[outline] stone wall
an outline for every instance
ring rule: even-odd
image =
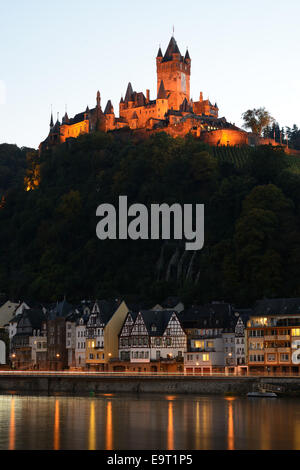
[[[262,379],[257,377],[193,377],[181,376],[172,378],[170,377],[132,377],[114,377],[102,375],[98,377],[88,374],[81,376],[70,373],[68,377],[61,375],[54,376],[33,374],[27,377],[2,373],[0,379],[0,393],[18,392],[23,393],[45,393],[52,394],[57,392],[71,394],[102,393],[165,393],[184,394],[221,395],[228,394],[245,395],[250,391],[255,390]],[[300,378],[274,378],[266,377],[262,381],[280,386],[285,386],[285,391],[286,395],[295,396],[300,396]]]

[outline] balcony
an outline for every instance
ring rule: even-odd
[[[264,335],[264,340],[267,341],[273,341],[279,338],[278,337],[277,335],[266,335],[265,337]]]
[[[277,336],[278,340],[285,340],[283,341],[288,340],[289,342],[290,338],[290,335],[279,335]]]
[[[269,347],[267,347],[263,350],[267,353],[275,353],[277,352],[277,348]]]
[[[197,339],[209,339],[222,338],[222,334],[210,334],[204,335],[196,334],[192,333],[194,334],[188,335],[188,339],[190,340]]]
[[[202,348],[194,348],[190,347],[189,350],[189,352],[197,352],[201,353],[206,352],[214,352],[216,351],[215,348],[208,348],[210,347]]]
[[[276,350],[280,353],[288,353],[292,350],[288,347],[280,347]]]

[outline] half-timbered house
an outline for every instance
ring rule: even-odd
[[[138,365],[164,361],[176,361],[180,362],[183,358],[187,345],[186,335],[182,327],[175,311],[163,311],[145,310],[137,313],[129,312],[125,321],[119,337],[119,354],[120,360],[129,362]],[[158,370],[157,366],[151,370]],[[143,369],[149,370],[148,366]]]

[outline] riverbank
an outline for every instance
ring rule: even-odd
[[[41,373],[1,372],[0,379],[0,393],[15,392],[42,392],[50,395],[58,392],[70,394],[93,393],[163,393],[186,394],[215,395],[245,395],[250,391],[256,390],[261,383],[268,384],[273,386],[284,387],[284,396],[300,396],[300,377],[232,377],[166,376],[122,376],[118,375],[114,376],[103,374],[49,373],[45,372]]]

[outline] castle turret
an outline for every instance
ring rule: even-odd
[[[172,108],[177,111],[185,98],[190,102],[190,81],[191,61],[188,51],[185,57],[182,56],[174,36],[172,36],[166,51],[163,57],[160,56],[161,49],[156,59],[157,65],[157,94],[162,80],[168,97],[169,103],[169,108]]]
[[[156,59],[156,63],[159,64],[160,64],[163,58],[163,56],[162,51],[160,46],[158,52]]]
[[[129,81],[127,88],[126,94],[125,95],[125,99],[124,101],[126,106],[128,107],[132,107],[134,101],[133,96],[133,89],[131,84]]]
[[[100,92],[98,89],[96,98],[97,108],[100,109],[101,105],[101,101]]]
[[[50,128],[50,131],[54,126],[53,117],[53,113],[51,110]]]
[[[104,113],[106,121],[106,130],[111,130],[115,128],[115,118],[114,109],[112,105],[111,100],[108,100],[107,104],[105,108]]]
[[[160,119],[164,119],[166,114],[168,110],[168,97],[164,86],[164,82],[162,80],[160,84],[160,85],[156,102],[156,106],[157,118]]]

